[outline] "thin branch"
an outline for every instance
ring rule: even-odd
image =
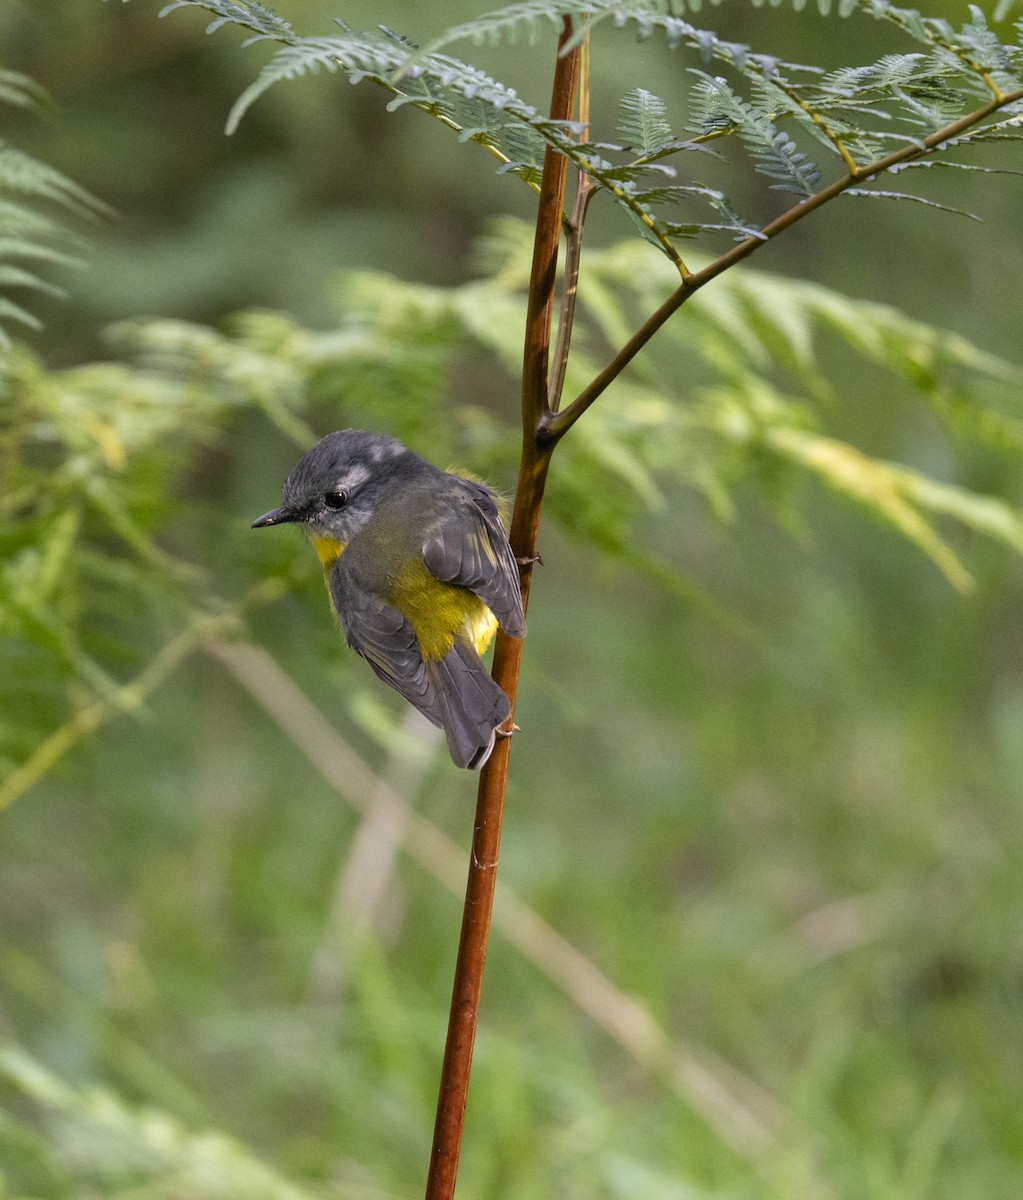
[[[571,215],[566,224],[565,233],[566,251],[557,336],[552,360],[554,373],[549,387],[547,406],[550,412],[558,411],[563,390],[574,324],[584,226],[589,203],[594,193],[593,179],[585,172],[579,171],[576,180],[576,192]],[[577,107],[577,119],[582,130],[588,131],[590,122],[590,36],[588,30],[580,45],[580,62]]]
[[[545,151],[543,174],[536,221],[536,231],[528,297],[522,389],[524,434],[532,438],[547,408],[549,359],[558,252],[563,212],[567,158],[548,145]],[[559,45],[559,54],[552,92],[551,120],[570,120],[577,81],[580,55],[578,49],[561,57],[560,50],[572,33],[571,21],[565,17]]]
[[[1000,109],[1023,99],[1023,89],[995,99],[919,141],[910,143],[889,155],[843,176],[794,206],[762,228],[758,236],[744,239],[700,271],[695,272],[685,280],[639,328],[628,341],[567,408],[546,417],[544,423],[546,436],[553,442],[559,440],[606,389],[668,319],[701,287],[846,190],[900,165],[923,157],[958,137]]]

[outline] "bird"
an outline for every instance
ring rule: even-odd
[[[441,470],[388,435],[345,428],[326,435],[301,457],[283,485],[283,504],[254,520],[253,529],[296,523],[308,535],[323,566],[329,601],[349,646],[367,661],[374,672],[445,733],[452,762],[461,768],[478,769],[485,764],[513,707],[507,695],[488,673],[480,658],[499,628],[515,639],[526,634],[518,564],[502,522],[496,494],[481,482]]]

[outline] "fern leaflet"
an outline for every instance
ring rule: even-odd
[[[12,289],[58,296],[64,292],[25,264],[43,264],[65,268],[80,264],[74,252],[82,247],[82,240],[63,223],[62,217],[93,218],[110,213],[106,206],[61,172],[0,140],[0,290],[0,348],[9,349],[11,340],[3,325],[12,322],[37,330],[40,322],[25,304],[14,301],[5,293]],[[33,108],[46,98],[46,93],[25,76],[12,72],[0,72],[0,100],[15,106]]]
[[[656,154],[673,141],[673,135],[667,117],[667,107],[663,99],[642,88],[637,87],[627,92],[620,102],[617,133],[629,148],[639,152],[645,159]]]

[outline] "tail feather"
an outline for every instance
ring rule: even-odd
[[[428,678],[438,702],[451,757],[457,765],[471,769],[480,769],[489,757],[495,744],[496,730],[511,714],[511,704],[506,694],[492,679],[471,647],[456,638],[452,648],[443,658],[425,663]]]

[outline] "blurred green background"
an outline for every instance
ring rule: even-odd
[[[771,477],[739,480],[730,521],[671,477],[628,533],[675,574],[672,588],[579,533],[577,484],[555,461],[532,601],[501,868],[503,880],[605,974],[562,987],[502,931],[491,945],[460,1184],[466,1197],[1017,1198],[1023,1177],[1023,654],[1019,557],[977,539],[958,542],[977,585],[961,595],[914,549],[840,501],[797,489],[804,511],[771,503]],[[90,733],[0,817],[1,1195],[25,1197],[413,1196],[425,1173],[460,907],[431,873],[431,844],[390,868],[386,845],[217,659],[197,651],[132,711]],[[189,11],[160,19],[149,1],[8,0],[0,11],[2,64],[35,77],[54,98],[45,117],[6,109],[4,137],[79,181],[118,214],[89,228],[89,266],[66,280],[71,299],[37,302],[46,329],[25,339],[52,372],[110,357],[109,324],[148,315],[225,327],[239,310],[277,310],[327,333],[352,290],[338,273],[367,268],[443,289],[472,277],[475,244],[497,213],[529,219],[532,193],[417,112],[387,113],[380,92],[322,74],[273,89],[227,140],[224,117],[268,54]],[[510,493],[515,479],[517,385],[510,370],[427,339],[411,366],[371,371],[336,394],[322,378],[295,402],[296,424],[283,429],[244,403],[181,430],[136,468],[165,490],[147,519],[159,549],[199,568],[188,595],[214,614],[265,578],[285,577],[282,597],[246,611],[247,630],[375,770],[393,774],[420,813],[468,852],[475,784],[415,729],[394,740],[403,713],[337,639],[309,551],[289,534],[250,534],[249,521],[274,504],[303,434],[349,425],[386,425],[444,464],[458,460]],[[1019,358],[1020,183],[963,177],[943,197],[984,214],[984,225],[907,207],[837,202],[761,254],[757,266],[891,304],[1008,358]],[[1019,452],[950,444],[907,383],[858,366],[828,342],[833,428],[867,451],[1020,503]],[[885,29],[729,4],[693,20],[803,62],[858,62],[883,53]],[[172,577],[153,570],[151,597],[87,609],[108,670],[128,681],[176,634]],[[77,711],[75,694],[8,639],[8,770]],[[328,32],[334,15],[361,29],[381,20],[417,41],[480,10],[454,1],[422,6],[282,0],[278,8],[302,32]],[[612,34],[594,46],[594,95],[616,98],[639,81],[666,95],[681,89],[682,59]],[[549,87],[550,38],[535,46],[455,49],[543,104]],[[365,840],[383,850],[374,877],[384,896],[368,918],[349,894]],[[596,215],[594,246],[629,234],[618,215]],[[429,411],[408,411],[417,386],[433,397]],[[588,488],[621,486],[589,469]],[[664,1031],[661,1043],[631,1001]]]

